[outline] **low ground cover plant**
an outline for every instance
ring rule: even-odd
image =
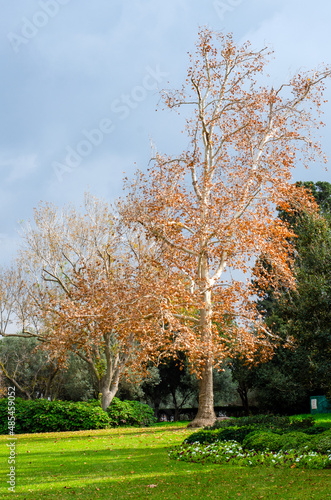
[[[186,461],[205,461],[213,463],[229,463],[250,466],[256,465],[283,466],[317,468],[331,467],[331,420],[327,420],[321,425],[316,425],[313,417],[309,416],[294,419],[269,415],[260,415],[251,417],[246,417],[218,422],[213,426],[198,431],[188,436],[180,446],[169,451],[170,458]]]
[[[246,449],[236,441],[221,441],[207,445],[198,443],[178,445],[169,450],[169,458],[187,462],[197,462],[226,464],[238,466],[264,466],[275,467],[280,466],[293,468],[296,467],[303,467],[311,469],[322,469],[327,467],[331,467],[331,451],[327,454],[314,451],[304,450],[301,452],[291,449],[277,452],[269,451],[259,451]]]

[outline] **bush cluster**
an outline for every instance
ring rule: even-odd
[[[282,450],[313,451],[321,453],[327,453],[331,454],[331,430],[329,430],[317,435],[311,435],[298,431],[287,433],[281,435],[270,432],[266,432],[262,431],[258,432],[254,432],[246,436],[242,443],[244,448],[247,449],[259,451],[278,451]]]
[[[156,422],[156,419],[154,415],[153,409],[146,404],[135,401],[130,401],[128,400],[122,401],[115,397],[114,397],[111,404],[107,409],[107,413],[109,417],[110,426],[128,425],[133,426],[148,426]]]
[[[220,421],[216,421],[213,426],[207,427],[205,428],[211,430],[235,426],[240,427],[250,425],[254,425],[258,428],[262,428],[281,431],[287,430],[289,432],[295,430],[305,430],[312,429],[314,425],[314,419],[310,416],[299,419],[293,420],[288,416],[268,415],[255,415],[253,416],[247,416]]]
[[[193,443],[195,442],[208,444],[223,440],[228,441],[233,440],[237,442],[241,443],[247,435],[258,429],[257,425],[251,424],[253,425],[244,425],[240,426],[234,425],[223,428],[213,429],[206,429],[198,431],[192,434],[185,439],[184,443]]]
[[[275,466],[279,465],[292,467],[299,466],[314,468],[320,468],[329,467],[331,463],[331,429],[328,425],[316,426],[314,420],[311,416],[293,420],[288,417],[268,415],[258,415],[250,417],[244,417],[217,422],[212,427],[208,427],[192,434],[186,438],[181,446],[174,448],[170,451],[170,457],[178,460],[210,462],[215,463],[230,463],[236,465],[264,465]]]
[[[109,418],[106,412],[103,411],[101,407],[84,402],[56,401],[49,401],[45,399],[29,400],[25,400],[17,397],[15,401],[15,434],[26,433],[72,431],[106,428],[109,424]],[[0,402],[0,434],[8,434],[8,399],[2,399]]]
[[[222,440],[233,440],[242,444],[246,437],[253,432],[270,432],[281,435],[285,433],[292,433],[295,431],[303,432],[306,434],[318,434],[325,431],[325,427],[320,427],[314,426],[314,420],[311,416],[291,421],[289,416],[259,415],[243,417],[221,421],[217,421],[213,426],[210,426],[193,434],[186,438],[185,443],[192,443],[196,442],[210,444]]]
[[[243,443],[243,447],[247,449],[259,451],[269,450],[272,451],[278,451],[284,449],[296,449],[298,450],[302,448],[308,443],[310,438],[308,435],[298,431],[284,434],[282,435],[276,434],[272,432],[258,431],[250,434],[244,439]]]
[[[146,426],[150,425],[156,421],[153,411],[148,405],[135,401],[121,401],[117,398],[114,398],[109,408],[104,412],[98,401],[81,402],[59,401],[49,401],[45,399],[27,400],[17,397],[15,400],[15,423],[14,434],[29,433],[54,432],[100,429],[122,425],[141,426]],[[0,399],[0,434],[8,434],[8,399]]]

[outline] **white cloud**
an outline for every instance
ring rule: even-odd
[[[8,184],[12,184],[18,181],[29,178],[38,168],[37,159],[37,154],[28,154],[15,157],[4,157],[0,158],[0,169],[2,177],[2,182]]]

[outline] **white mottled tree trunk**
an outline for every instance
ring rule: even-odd
[[[202,291],[204,307],[200,311],[200,324],[202,341],[206,342],[207,348],[205,359],[205,363],[201,373],[201,377],[199,381],[199,397],[198,412],[194,420],[189,425],[189,427],[199,427],[211,425],[215,422],[216,418],[214,407],[213,380],[213,355],[211,350],[212,338],[212,296],[210,288],[209,275],[208,260],[206,255],[203,255],[201,262],[201,269],[200,273],[203,289]],[[211,346],[207,346],[209,342]]]

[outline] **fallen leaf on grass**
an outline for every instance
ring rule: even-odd
[[[147,485],[147,487],[152,488],[157,487],[157,484],[149,484],[151,485]]]

